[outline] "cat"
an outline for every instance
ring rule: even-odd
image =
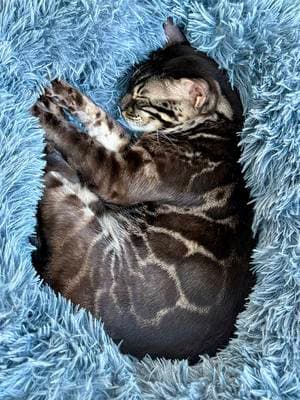
[[[122,341],[121,350],[139,358],[146,355],[176,359],[187,359],[193,364],[201,354],[213,355],[227,344],[234,331],[235,321],[255,281],[249,267],[253,240],[251,231],[252,211],[239,164],[238,133],[243,126],[243,110],[237,90],[231,88],[227,76],[214,61],[191,46],[175,24],[169,19],[164,27],[168,41],[165,47],[154,52],[148,60],[138,66],[131,78],[128,91],[121,101],[122,116],[129,126],[142,132],[138,139],[129,136],[124,128],[90,99],[64,81],[55,80],[31,110],[44,129],[48,143],[47,165],[45,175],[45,191],[39,205],[38,230],[40,246],[32,259],[43,279],[54,289],[103,320],[106,330],[117,343]],[[85,125],[87,133],[83,133],[68,120],[66,112],[71,113]]]

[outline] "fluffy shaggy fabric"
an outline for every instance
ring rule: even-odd
[[[300,399],[300,273],[299,269],[300,247],[299,241],[300,219],[300,137],[296,127],[299,121],[299,2],[292,0],[205,0],[201,1],[159,0],[2,0],[0,4],[0,226],[1,243],[0,264],[0,400],[71,399],[209,399]],[[206,52],[228,70],[231,81],[240,89],[246,112],[246,124],[241,136],[242,162],[255,204],[256,215],[253,227],[259,234],[259,243],[253,257],[253,267],[257,273],[258,281],[247,308],[237,322],[237,338],[215,358],[204,357],[195,367],[188,367],[187,363],[147,359],[141,362],[122,355],[106,335],[102,326],[83,310],[79,311],[40,282],[31,264],[31,248],[28,239],[34,230],[36,206],[42,192],[42,170],[43,132],[28,111],[50,80],[59,76],[78,86],[108,110],[114,112],[132,65],[145,57],[164,42],[162,23],[169,14],[184,27],[188,38],[196,47]]]

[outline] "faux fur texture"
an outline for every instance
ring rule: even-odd
[[[1,243],[0,264],[0,400],[77,399],[83,400],[114,399],[274,399],[300,399],[300,267],[300,136],[298,131],[299,115],[299,2],[294,0],[205,0],[201,1],[177,0],[1,0],[0,5],[0,236]],[[188,367],[187,363],[147,359],[141,362],[122,355],[106,335],[101,324],[85,312],[76,310],[70,303],[54,294],[50,288],[42,285],[31,264],[31,248],[28,239],[34,230],[36,206],[42,192],[42,168],[43,134],[36,119],[30,116],[29,109],[51,79],[61,77],[76,85],[111,112],[117,112],[117,101],[124,88],[131,67],[165,42],[161,23],[170,15],[184,28],[188,39],[198,48],[206,52],[227,69],[231,80],[240,90],[246,111],[246,124],[241,136],[242,162],[255,204],[256,215],[253,230],[259,234],[259,242],[253,257],[253,267],[257,274],[258,282],[245,312],[241,314],[237,323],[237,338],[213,359],[205,357],[195,367]]]

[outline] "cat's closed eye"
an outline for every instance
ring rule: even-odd
[[[145,107],[149,105],[149,100],[146,98],[137,98],[136,101],[136,106],[140,108],[141,108]]]

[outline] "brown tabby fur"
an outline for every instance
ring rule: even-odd
[[[151,59],[139,68],[134,76],[130,91],[123,101],[123,114],[127,121],[140,126],[146,132],[137,140],[130,139],[123,128],[88,98],[65,82],[55,81],[33,109],[33,114],[38,117],[49,141],[47,170],[45,176],[46,189],[39,207],[39,231],[41,247],[35,257],[35,262],[42,276],[54,289],[103,320],[107,331],[116,342],[123,341],[121,349],[140,358],[146,354],[171,358],[189,358],[192,362],[202,353],[213,354],[225,345],[232,334],[236,317],[241,308],[253,282],[249,269],[249,259],[252,246],[251,229],[252,215],[238,162],[239,155],[236,133],[242,126],[241,108],[238,96],[229,86],[215,64],[183,41],[154,53]],[[186,67],[179,73],[181,58],[192,57],[199,65],[206,62],[205,73],[198,77],[188,75]],[[88,134],[83,134],[66,119],[64,110],[71,112],[85,124]],[[186,85],[196,90],[195,100],[199,107],[182,98]],[[172,74],[169,64],[176,56],[178,69]],[[175,96],[172,100],[166,94],[169,88]]]

